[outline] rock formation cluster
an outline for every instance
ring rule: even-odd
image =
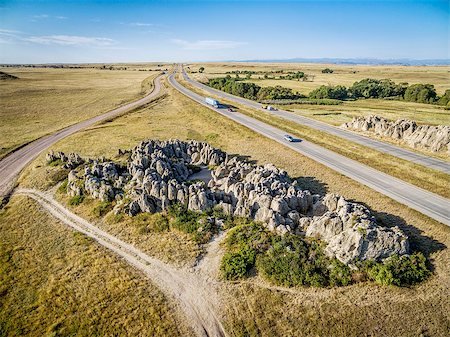
[[[434,152],[443,151],[447,151],[450,155],[450,126],[442,125],[437,126],[425,125],[418,125],[415,121],[402,119],[395,121],[391,121],[379,116],[372,115],[370,116],[361,116],[355,117],[349,122],[340,126],[343,128],[373,132],[379,136],[392,138],[401,141],[414,148],[418,148]]]
[[[124,212],[132,216],[142,212],[156,213],[167,209],[171,204],[178,203],[193,211],[203,211],[215,207],[220,208],[224,214],[241,217],[247,217],[265,224],[268,229],[282,234],[286,233],[319,238],[328,243],[324,252],[351,266],[356,260],[381,260],[395,254],[403,255],[408,253],[408,237],[397,227],[381,227],[365,206],[349,201],[335,194],[318,195],[302,189],[297,182],[289,177],[287,172],[269,164],[263,166],[255,165],[237,156],[230,157],[224,152],[204,142],[172,140],[166,141],[149,140],[141,143],[125,155],[128,157],[126,163],[121,163],[104,160],[84,160],[76,154],[51,153],[47,157],[48,161],[60,159],[65,166],[72,169],[68,175],[67,193],[72,196],[84,193],[94,198],[104,201],[116,200],[115,213]],[[207,182],[190,180],[193,172],[200,167],[209,167],[212,178]],[[76,171],[73,163],[78,163]]]

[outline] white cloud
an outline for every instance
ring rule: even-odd
[[[115,44],[116,42],[115,40],[107,38],[93,37],[80,36],[64,35],[52,35],[48,36],[32,36],[25,39],[24,40],[29,42],[41,44],[51,45],[76,46],[96,46],[100,47],[109,46]]]
[[[16,30],[2,29],[0,27],[0,35],[14,35],[20,33],[22,32]]]
[[[16,30],[5,29],[1,29],[0,27],[0,43],[4,44],[7,43],[12,43],[21,38],[17,35],[20,34],[21,34],[21,32]]]
[[[42,14],[38,15],[34,15],[33,18],[38,19],[44,19],[49,18],[49,15],[47,14]]]
[[[155,26],[155,24],[149,23],[135,22],[133,22],[128,25],[132,26],[141,27],[146,27]]]
[[[42,14],[38,15],[33,15],[32,18],[35,19],[30,21],[36,22],[36,20],[47,19],[54,19],[63,20],[68,19],[68,17],[60,15],[56,16],[52,16],[47,14]]]
[[[178,39],[172,39],[171,41],[176,44],[187,50],[209,50],[232,49],[244,45],[248,43],[244,42],[233,41],[223,40],[205,40],[189,41]]]

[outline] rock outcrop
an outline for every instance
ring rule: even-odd
[[[191,141],[185,142],[177,140],[161,141],[150,140],[142,142],[132,150],[125,165],[105,160],[83,160],[78,155],[48,154],[48,161],[59,159],[72,169],[68,176],[67,193],[72,196],[84,193],[94,198],[104,201],[116,201],[114,212],[124,212],[132,216],[142,212],[156,213],[166,209],[172,204],[179,203],[193,211],[203,211],[215,207],[220,208],[225,214],[240,217],[247,217],[265,224],[268,229],[282,234],[289,233],[319,238],[328,243],[325,252],[350,266],[354,261],[370,259],[381,260],[395,254],[403,255],[408,252],[408,239],[398,227],[388,228],[379,226],[367,207],[346,200],[342,197],[334,194],[316,195],[298,185],[297,181],[290,178],[287,173],[271,164],[260,166],[252,164],[236,156],[230,158],[226,153],[203,142]],[[189,180],[196,168],[209,166],[212,179],[207,182]],[[73,164],[78,163],[76,170]]]
[[[74,153],[65,154],[62,152],[55,152],[51,151],[53,152],[47,153],[46,158],[47,162],[54,162],[59,160],[63,163],[63,167],[68,169],[72,169],[75,168],[84,163],[84,161],[78,154]]]
[[[422,125],[417,125],[416,121],[401,119],[395,121],[391,121],[379,116],[363,116],[355,117],[349,122],[340,126],[343,128],[353,129],[358,131],[373,132],[379,136],[392,138],[401,141],[414,148],[418,148],[434,152],[443,151],[447,150],[450,155],[450,126],[438,125],[440,126]]]

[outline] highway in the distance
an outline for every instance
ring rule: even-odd
[[[0,197],[8,194],[12,188],[16,177],[23,169],[43,151],[58,141],[64,138],[90,126],[96,123],[116,116],[146,104],[155,98],[160,92],[160,75],[154,81],[154,86],[152,92],[146,96],[140,99],[124,105],[103,114],[96,116],[84,121],[77,123],[38,139],[10,154],[0,161]]]
[[[445,173],[450,175],[450,163],[442,160],[424,155],[381,141],[376,140],[354,132],[330,125],[326,123],[292,113],[284,110],[270,111],[263,109],[261,104],[257,102],[229,94],[219,90],[212,88],[194,80],[189,77],[183,69],[183,78],[191,84],[196,87],[206,91],[213,95],[235,102],[254,109],[262,110],[275,116],[325,132],[351,141],[387,154],[425,166]]]
[[[279,129],[235,111],[230,112],[225,108],[216,108],[205,103],[205,97],[201,96],[178,83],[175,78],[175,74],[171,74],[168,79],[171,85],[180,92],[190,98],[202,105],[207,107],[228,118],[258,133],[276,141],[291,149],[304,155],[334,170],[379,192],[450,227],[450,203],[448,199],[432,193],[355,161],[307,141],[303,140],[298,142],[288,142],[284,140],[285,131]]]

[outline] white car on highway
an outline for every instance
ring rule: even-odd
[[[284,135],[284,137],[283,137],[286,141],[293,142],[294,140],[294,138],[292,136],[288,135]]]

